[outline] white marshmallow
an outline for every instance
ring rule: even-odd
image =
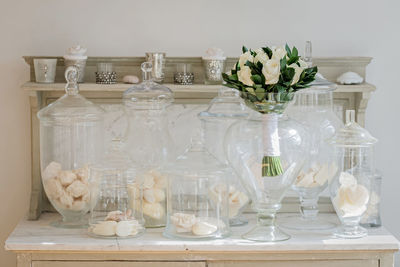
[[[75,180],[72,184],[67,187],[66,191],[71,194],[74,198],[78,198],[86,194],[88,194],[89,190],[87,185],[78,180]]]
[[[49,179],[55,178],[61,170],[62,168],[61,164],[53,161],[45,168],[42,174],[42,177],[44,181],[48,180]]]
[[[174,213],[170,218],[175,227],[177,232],[180,233],[191,232],[192,230],[193,225],[196,223],[196,216],[193,214],[178,213]]]

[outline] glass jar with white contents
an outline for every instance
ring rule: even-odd
[[[359,225],[361,218],[366,211],[371,197],[371,180],[375,174],[373,158],[373,145],[378,141],[373,137],[368,132],[355,122],[355,112],[352,110],[346,112],[346,125],[341,129],[337,133],[329,142],[334,146],[339,170],[336,176],[332,181],[330,185],[330,191],[332,203],[342,224],[334,232],[335,236],[343,238],[359,238],[367,235],[367,230]]]
[[[167,166],[166,173],[168,178],[167,197],[167,225],[163,234],[168,238],[196,240],[226,238],[230,233],[229,226],[229,209],[228,205],[229,191],[228,178],[230,173],[226,165],[221,163],[206,150],[200,138],[194,138],[190,148],[174,162]]]
[[[49,200],[54,207],[63,217],[62,221],[51,223],[55,226],[67,228],[87,228],[87,220],[85,216],[89,210],[90,197],[88,179],[88,166],[96,162],[103,151],[104,111],[98,106],[79,94],[78,79],[78,69],[74,66],[69,66],[64,73],[67,83],[65,88],[66,94],[54,102],[39,111],[37,115],[40,121],[40,151],[41,173],[44,189]]]
[[[198,116],[201,121],[204,134],[205,148],[222,163],[228,166],[229,164],[225,154],[224,147],[225,136],[229,127],[238,120],[246,119],[252,111],[247,108],[243,100],[239,95],[238,91],[230,88],[222,87],[218,92],[218,96],[213,99],[206,110],[199,113]],[[229,210],[230,226],[238,226],[246,224],[248,222],[242,213],[249,202],[250,199],[239,178],[233,170],[229,166],[232,174],[229,178]]]
[[[318,217],[318,202],[319,196],[327,187],[330,180],[336,175],[337,168],[332,147],[325,141],[334,136],[337,130],[343,127],[343,123],[335,114],[333,110],[333,92],[337,87],[335,84],[325,81],[325,83],[319,83],[303,90],[299,90],[295,95],[295,99],[286,111],[289,116],[308,127],[310,142],[310,148],[306,154],[306,161],[301,171],[297,177],[292,187],[294,191],[298,193],[300,200],[300,216],[287,217],[283,219],[282,225],[287,228],[301,230],[324,230],[333,228],[336,226],[333,222],[326,221]]]
[[[124,150],[123,143],[119,140],[113,140],[109,149],[102,160],[93,165],[90,169],[91,207],[91,214],[88,231],[90,236],[105,238],[111,238],[115,237],[124,238],[136,237],[144,233],[144,223],[142,209],[142,182],[140,179],[140,171],[130,159],[128,155]]]

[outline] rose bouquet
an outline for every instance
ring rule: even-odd
[[[278,130],[278,114],[282,113],[296,91],[308,87],[313,80],[317,72],[317,67],[308,68],[307,64],[299,57],[297,48],[290,49],[288,45],[281,47],[274,48],[264,47],[254,50],[242,48],[243,53],[229,74],[224,72],[223,78],[226,83],[225,86],[240,90],[241,96],[249,107],[263,115],[263,145],[262,176],[278,176],[282,174],[283,170],[280,158],[280,154]]]

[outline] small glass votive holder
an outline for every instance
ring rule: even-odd
[[[194,73],[191,70],[192,65],[190,64],[182,63],[178,63],[176,66],[176,71],[174,74],[174,81],[176,84],[180,84],[185,85],[193,84],[194,77]]]
[[[57,59],[45,59],[41,58],[43,59],[34,59],[34,61],[35,79],[37,83],[54,83],[56,74]]]
[[[116,73],[113,68],[113,63],[107,62],[101,62],[97,64],[97,72],[95,72],[96,78],[96,83],[99,84],[115,84],[117,79],[117,77]]]
[[[222,84],[222,74],[225,70],[225,59],[204,59],[203,57],[203,64],[205,76],[205,84]]]
[[[145,53],[145,60],[152,63],[152,77],[154,81],[158,83],[162,83],[164,79],[165,75],[165,73],[166,53],[162,52],[149,52]]]

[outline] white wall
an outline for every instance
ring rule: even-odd
[[[28,98],[19,86],[28,79],[28,67],[20,57],[24,55],[62,55],[66,47],[78,42],[88,47],[89,56],[142,56],[146,51],[165,50],[169,56],[199,56],[210,46],[218,46],[224,49],[229,56],[237,56],[243,43],[251,48],[266,44],[279,44],[285,42],[296,45],[302,50],[305,40],[313,40],[314,56],[371,56],[375,59],[368,68],[367,81],[376,84],[379,89],[373,96],[367,111],[367,128],[380,140],[377,150],[377,164],[384,174],[383,197],[383,219],[385,226],[400,238],[400,216],[398,210],[400,181],[397,170],[400,146],[397,136],[400,129],[397,104],[400,93],[398,81],[398,63],[400,59],[399,15],[400,1],[348,0],[323,1],[319,0],[245,1],[222,1],[152,0],[144,1],[122,0],[109,1],[89,0],[56,1],[52,0],[1,0],[0,17],[0,146],[1,150],[0,157],[0,242],[4,241],[17,222],[26,212],[29,203],[30,173]],[[16,258],[11,254],[0,251],[0,266],[13,266]]]

